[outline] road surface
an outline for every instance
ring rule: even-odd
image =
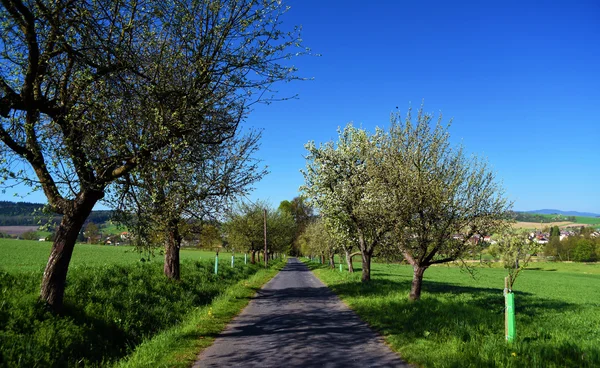
[[[409,367],[401,359],[384,344],[382,339],[375,333],[328,288],[317,279],[304,264],[294,258],[290,258],[284,269],[262,288],[239,316],[234,319],[209,348],[200,354],[193,368],[216,367],[282,367],[286,368],[305,367]]]

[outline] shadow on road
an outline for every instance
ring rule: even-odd
[[[264,289],[260,290],[247,309],[220,335],[214,346],[210,348],[201,356],[202,360],[196,363],[198,367],[238,366],[249,367],[390,367],[401,367],[406,365],[382,343],[379,337],[352,311],[345,306],[330,289],[317,282],[313,275],[304,264],[294,260],[286,266],[278,277]]]

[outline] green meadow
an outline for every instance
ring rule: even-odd
[[[586,224],[594,226],[600,226],[600,218],[598,217],[585,217],[577,216],[576,218],[576,222],[580,224]]]
[[[584,224],[594,226],[600,226],[600,217],[579,216],[575,216],[576,221],[573,223],[580,224]],[[558,216],[557,215],[547,214],[541,214],[540,216],[550,219],[554,219]],[[565,218],[568,216],[563,216],[561,217]],[[563,221],[565,220],[561,220],[559,221]]]
[[[154,256],[137,252],[133,248],[82,244],[76,245],[67,280],[64,309],[60,315],[51,314],[38,300],[39,286],[51,244],[46,242],[0,239],[0,290],[2,297],[0,304],[0,366],[13,367],[68,367],[117,365],[125,367],[189,365],[201,347],[208,345],[227,322],[243,308],[258,288],[276,274],[282,265],[281,261],[273,262],[269,269],[245,263],[242,254],[231,268],[231,254],[220,253],[219,274],[214,274],[214,252],[182,250],[181,281],[170,281],[162,274],[163,258],[158,251]]]
[[[315,263],[309,263],[318,277],[332,289],[371,326],[382,334],[389,345],[411,363],[427,367],[600,367],[600,264],[583,264],[543,263],[539,262],[521,273],[514,286],[516,301],[517,339],[511,345],[504,341],[504,311],[503,282],[506,272],[498,265],[477,267],[474,279],[466,272],[456,266],[433,266],[425,272],[422,299],[411,303],[408,296],[412,278],[411,266],[389,264],[373,264],[371,283],[360,283],[360,264],[354,274],[332,270]]]
[[[152,253],[137,251],[134,247],[87,244],[76,244],[69,269],[71,270],[81,267],[116,265],[128,265],[148,261],[162,264],[164,259],[159,248]],[[2,254],[0,261],[0,270],[11,272],[38,271],[43,271],[49,256],[52,243],[47,242],[7,239],[0,238],[0,250]],[[182,260],[191,260],[195,261],[208,260],[214,260],[215,252],[195,249],[182,249],[180,255]],[[227,264],[231,259],[231,253],[220,252],[220,263]],[[243,262],[244,254],[236,254],[237,262]]]

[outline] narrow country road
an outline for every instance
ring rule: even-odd
[[[202,352],[193,367],[282,367],[286,368],[301,367],[409,367],[383,343],[381,338],[375,333],[329,289],[322,284],[303,263],[292,257],[283,270],[261,289],[256,296],[242,312],[215,341],[213,345]]]

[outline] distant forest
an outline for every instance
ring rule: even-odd
[[[61,215],[42,213],[43,204],[36,203],[20,202],[0,201],[0,226],[36,226],[40,224],[45,224],[50,221],[55,224],[59,223],[61,219]],[[112,211],[101,210],[99,211],[92,211],[87,220],[98,224],[108,221],[112,215]]]
[[[516,221],[529,222],[544,223],[548,223],[560,221],[567,221],[576,222],[576,216],[567,216],[558,214],[552,215],[545,215],[532,213],[522,212],[515,212],[514,217]]]

